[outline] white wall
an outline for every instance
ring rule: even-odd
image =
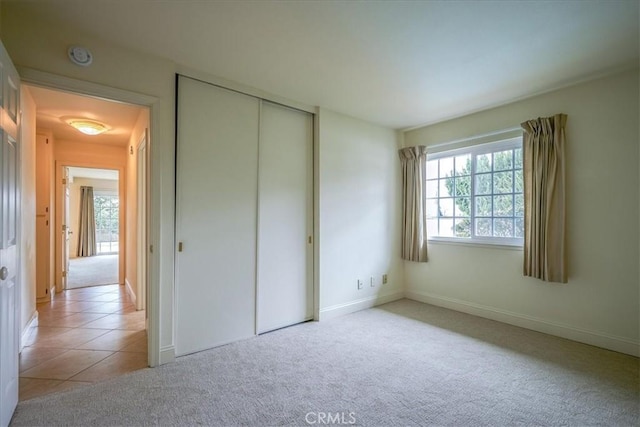
[[[69,247],[69,254],[70,258],[76,258],[78,246],[80,213],[80,186],[90,186],[94,188],[94,193],[102,191],[107,191],[118,196],[118,180],[110,180],[87,178],[75,178],[69,187],[69,225],[70,229],[73,233],[70,238]],[[120,218],[121,222],[124,219]],[[127,240],[130,238],[127,235]]]
[[[21,245],[20,252],[20,288],[21,314],[20,327],[23,332],[36,312],[36,198],[35,187],[36,175],[35,171],[36,159],[36,135],[35,131],[36,105],[28,89],[22,85],[21,92],[22,126],[21,131],[21,147],[20,151],[21,161],[20,179],[22,189],[21,193],[20,238]]]
[[[319,138],[316,155],[318,183],[319,254],[320,318],[326,318],[368,307],[378,303],[403,297],[403,272],[400,257],[400,167],[396,135],[394,131],[321,108],[318,117],[319,123],[318,128]],[[364,281],[363,289],[357,290],[357,279]],[[388,284],[382,284],[382,274],[388,274]],[[373,275],[376,287],[371,287],[369,281]]]
[[[405,145],[431,145],[516,126],[524,120],[561,113],[567,113],[567,231],[569,282],[565,284],[552,284],[522,276],[522,251],[435,243],[429,245],[429,262],[425,264],[405,262],[406,285],[410,297],[629,353],[638,354],[639,326],[639,178],[639,73],[634,70],[578,85],[465,117],[406,132]]]

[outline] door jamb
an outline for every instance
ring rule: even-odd
[[[133,104],[145,107],[149,109],[150,136],[157,134],[160,127],[158,110],[159,99],[156,97],[86,81],[62,76],[26,67],[17,67],[21,80],[21,84],[27,84],[115,101]],[[158,251],[151,252],[150,248],[153,242],[160,242],[160,225],[157,217],[158,213],[152,214],[153,208],[147,212],[147,222],[150,232],[148,236],[149,248],[147,248],[148,260],[147,276],[149,301],[147,301],[147,306],[149,322],[148,335],[148,362],[151,367],[160,365],[161,361],[160,334],[160,293]],[[160,195],[160,189],[149,180],[147,191],[152,204]],[[147,149],[152,163],[154,158],[152,145],[148,138]],[[149,164],[151,170],[154,164]]]
[[[56,247],[55,256],[55,288],[57,293],[68,288],[63,289],[62,270],[63,261],[61,248],[63,244],[61,237],[61,226],[63,221],[62,212],[62,203],[64,203],[64,187],[61,181],[64,174],[62,168],[69,167],[78,167],[98,169],[114,170],[118,171],[118,196],[122,200],[126,188],[125,175],[126,171],[124,166],[116,166],[105,163],[93,162],[80,162],[65,160],[55,160],[55,175],[56,179],[55,196],[55,214],[54,225],[57,230],[55,246]],[[120,280],[121,272],[125,271],[124,268],[126,261],[123,255],[126,251],[120,250],[118,254],[118,283],[123,284]],[[124,241],[125,233],[125,225],[123,220],[119,219],[118,235],[120,242]],[[121,218],[126,218],[127,203],[123,203],[124,208],[121,214]]]

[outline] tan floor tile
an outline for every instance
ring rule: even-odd
[[[40,347],[25,347],[20,354],[19,359],[19,364],[20,372],[23,372],[40,364],[56,357],[69,350],[68,349]]]
[[[96,306],[86,310],[83,312],[99,313],[103,313],[107,314],[114,313],[118,311],[123,309],[127,304],[118,302],[106,302],[95,305]]]
[[[71,307],[68,309],[72,310],[71,309],[75,311],[76,312],[84,312],[90,309],[98,307],[102,304],[101,302],[87,301],[75,301],[68,305]]]
[[[44,326],[48,326],[52,323],[59,319],[75,314],[74,312],[56,311],[48,311],[44,312],[38,311],[38,321],[39,325]]]
[[[136,312],[137,311],[135,305],[132,303],[128,303],[123,305],[125,306],[120,310],[116,312],[116,313],[120,314]]]
[[[25,346],[29,346],[33,345],[37,342],[57,336],[63,334],[72,330],[72,328],[62,327],[39,326],[32,329],[31,333],[27,337],[24,344]]]
[[[145,322],[144,311],[136,312],[120,314],[112,314],[88,323],[83,326],[85,328],[112,329],[145,330]]]
[[[125,347],[132,344],[141,339],[146,339],[146,331],[114,330],[112,330],[103,335],[78,347],[80,349],[104,350],[113,351],[118,351]]]
[[[90,292],[87,292],[86,288],[73,288],[65,290],[63,292],[56,294],[56,297],[65,297],[74,296],[85,295],[89,293]]]
[[[60,380],[43,379],[19,378],[19,401],[23,401],[55,392],[59,386],[64,382]]]
[[[106,351],[82,350],[70,350],[61,355],[21,373],[21,377],[32,378],[41,378],[66,380],[99,362],[114,353]],[[129,354],[137,354],[135,353],[126,353]]]
[[[97,295],[91,296],[86,298],[85,301],[106,302],[117,302],[117,301],[120,297],[116,294],[99,294],[101,295]]]
[[[137,310],[122,285],[105,286],[69,290],[56,295],[56,299],[52,302],[38,305],[40,326],[32,329],[20,358],[20,401],[45,394],[88,384],[147,366],[147,336],[145,328],[145,312]],[[121,349],[121,355],[111,358],[115,351]],[[73,381],[62,381],[76,375]],[[94,327],[86,327],[90,322]],[[110,331],[102,328],[109,327]]]
[[[129,352],[117,352],[71,378],[75,381],[99,381],[111,378],[129,372],[145,368],[148,366],[147,358],[146,354]]]
[[[78,294],[68,293],[68,291],[65,291],[58,294],[54,297],[54,302],[59,302],[63,301],[67,303],[69,303],[75,301],[84,301],[87,296],[88,295]]]
[[[46,310],[38,310],[40,315],[41,314],[55,316],[56,314],[63,318],[65,314],[66,315],[84,311],[81,306],[76,305],[75,302],[67,302],[67,304],[58,307],[54,309]]]
[[[59,300],[55,300],[44,304],[40,304],[36,305],[37,312],[57,311],[64,310],[67,305],[71,303],[71,301],[63,300]]]
[[[68,348],[70,349],[75,348],[102,335],[108,331],[97,329],[76,328],[60,334],[42,339],[37,339],[33,344],[34,347],[47,347]]]
[[[120,351],[125,352],[134,352],[143,353],[147,354],[148,350],[148,343],[147,338],[145,333],[145,337],[139,339],[133,343],[121,349]]]
[[[56,325],[60,326],[69,327],[79,327],[85,324],[98,319],[107,315],[103,313],[86,313],[82,312],[80,313],[76,313],[56,321]]]

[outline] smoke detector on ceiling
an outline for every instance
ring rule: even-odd
[[[69,58],[74,64],[85,67],[90,65],[92,63],[93,57],[92,53],[87,49],[83,47],[79,46],[71,46],[68,50],[68,54]]]

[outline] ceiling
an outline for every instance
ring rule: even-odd
[[[85,178],[107,180],[118,180],[118,170],[102,169],[91,168],[75,167],[68,167],[69,171],[70,183],[76,178]]]
[[[141,107],[58,91],[32,86],[27,86],[36,104],[36,125],[38,129],[45,129],[51,131],[55,140],[62,140],[123,146],[128,146],[130,136],[140,113]],[[103,123],[111,129],[102,134],[93,136],[85,135],[69,125],[64,121],[68,117],[91,119]]]
[[[3,7],[19,5],[30,13],[79,30],[121,46],[167,58],[179,64],[310,105],[319,106],[393,128],[404,128],[441,121],[509,102],[617,70],[639,66],[639,4],[638,0],[492,1],[189,1],[70,0],[36,1],[23,0],[16,2],[4,2]]]

